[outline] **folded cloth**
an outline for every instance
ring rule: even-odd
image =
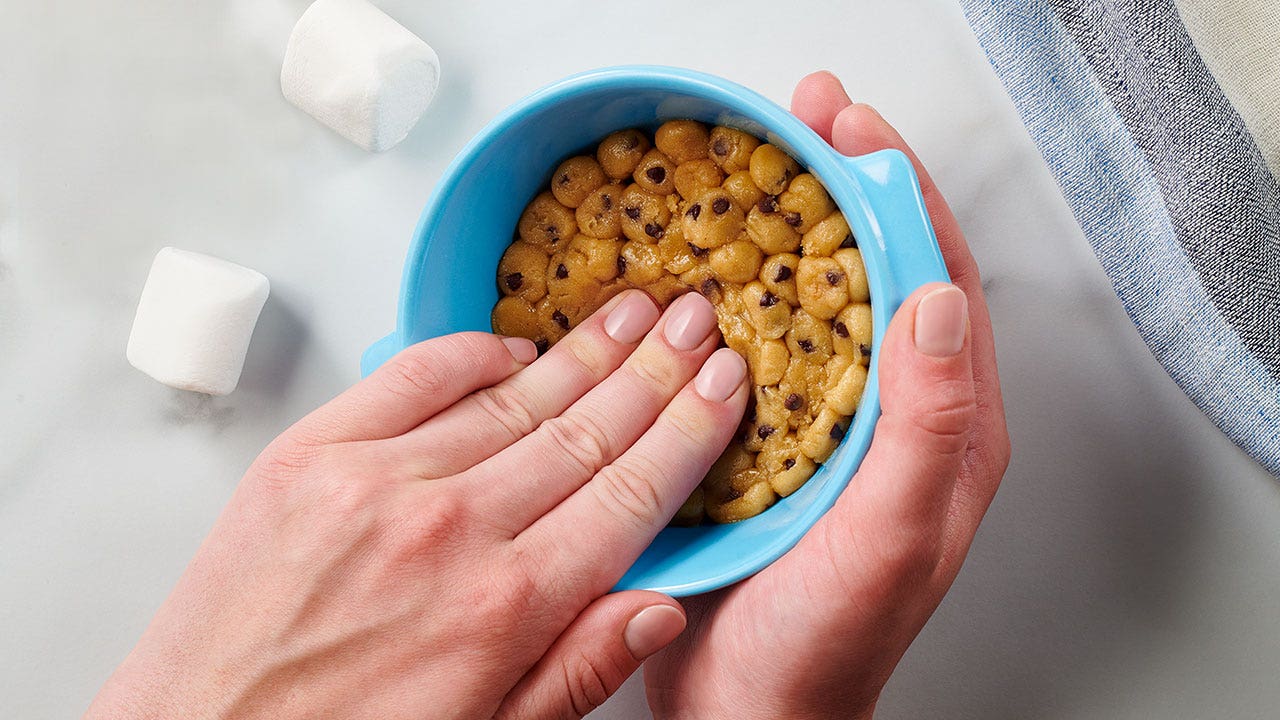
[[[1229,437],[1274,474],[1280,475],[1280,182],[1280,5],[1274,0],[1107,0],[961,0],[970,24],[1014,102],[1127,311],[1156,358],[1189,396]]]

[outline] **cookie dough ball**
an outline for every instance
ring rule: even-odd
[[[570,208],[577,208],[594,191],[605,184],[606,179],[603,170],[594,158],[587,156],[577,156],[567,160],[558,167],[553,175],[551,186],[551,192],[560,203]]]
[[[832,257],[839,264],[846,274],[848,281],[849,297],[851,302],[864,303],[869,301],[869,286],[864,263],[860,251],[855,248],[837,250]]]
[[[671,219],[671,213],[665,199],[661,196],[645,191],[637,185],[630,185],[623,192],[621,198],[621,215],[620,220],[622,232],[628,239],[638,242],[655,243],[663,238],[665,228]]]
[[[685,211],[682,221],[686,239],[698,247],[705,249],[715,248],[737,239],[744,229],[744,217],[741,209],[736,206],[726,192],[717,187],[694,197]]]
[[[693,527],[699,525],[704,518],[704,489],[699,485],[693,491],[673,517],[670,524],[677,527]]]
[[[736,240],[711,250],[709,254],[709,265],[722,282],[743,283],[750,282],[756,278],[763,260],[763,255],[758,247],[748,240]]]
[[[503,335],[525,338],[536,341],[545,337],[539,322],[538,314],[533,304],[520,296],[510,296],[499,299],[491,314],[491,324],[494,332]]]
[[[792,306],[800,305],[795,275],[800,259],[798,255],[790,253],[769,256],[761,266],[760,279],[767,289],[783,299]]]
[[[748,451],[759,452],[765,447],[765,443],[775,436],[785,434],[788,429],[787,420],[789,413],[783,406],[783,399],[779,388],[770,386],[757,386],[753,391],[753,412],[745,426],[743,445]]]
[[[571,324],[575,325],[591,313],[602,289],[602,284],[592,273],[583,254],[567,249],[551,256],[548,264],[547,277],[548,296],[560,311],[568,317]]]
[[[641,159],[632,176],[637,186],[646,191],[658,195],[668,195],[675,191],[675,175],[676,165],[667,156],[657,149],[650,149]]]
[[[563,241],[570,240],[577,231],[577,225],[574,211],[560,203],[551,192],[543,192],[534,198],[526,208],[518,221],[517,230],[521,239],[548,254],[557,250]]]
[[[770,290],[762,282],[756,281],[745,285],[742,292],[742,300],[745,313],[759,336],[768,339],[782,338],[791,325],[791,304]],[[761,381],[758,384],[774,384]]]
[[[848,280],[845,271],[834,259],[821,257],[811,257],[807,255],[800,259],[797,271],[797,286],[800,304],[809,314],[821,319],[831,319],[849,303]]]
[[[749,358],[753,382],[760,385],[772,385],[780,383],[790,362],[790,354],[784,341],[780,339],[771,339],[759,338],[753,352]]]
[[[823,462],[832,454],[847,431],[848,419],[831,408],[823,408],[800,437],[800,446],[803,453],[816,462]]]
[[[568,250],[581,259],[580,263],[593,279],[602,283],[612,280],[619,274],[618,263],[621,242],[611,239],[594,238],[580,233],[570,243]]]
[[[803,485],[816,471],[818,465],[801,451],[798,438],[792,433],[783,434],[779,433],[767,441],[757,457],[757,466],[769,480],[770,485],[779,496],[786,497]]]
[[[801,431],[808,427],[812,420],[822,409],[822,399],[826,391],[828,378],[825,365],[807,362],[805,358],[793,356],[778,386],[785,407],[789,413],[787,420],[789,427]]]
[[[871,306],[867,303],[852,303],[845,308],[833,319],[831,333],[834,352],[857,360],[864,364],[868,364],[872,348],[873,330]]]
[[[831,332],[827,323],[809,313],[802,307],[793,311],[791,326],[785,335],[789,351],[793,357],[800,358],[811,364],[824,365],[833,353]]]
[[[746,218],[746,231],[751,240],[767,254],[774,255],[781,253],[794,253],[801,247],[801,235],[784,218],[780,213],[761,209],[774,206],[769,202],[771,196],[767,196],[756,205],[752,207]]]
[[[749,169],[751,155],[760,144],[758,139],[749,134],[739,130],[722,126],[717,126],[711,130],[709,141],[710,156],[721,168],[726,174]]]
[[[634,129],[627,129],[608,135],[597,147],[597,160],[607,176],[614,180],[621,180],[632,175],[644,155],[651,147],[648,138],[641,131]]]
[[[829,215],[804,234],[802,241],[802,247],[806,256],[816,256],[829,257],[842,247],[854,247],[853,235],[843,214],[837,211]]]
[[[643,288],[657,281],[665,272],[663,260],[657,245],[651,243],[631,241],[624,243],[619,256],[618,268],[622,270],[622,277],[627,281],[638,287]]]
[[[704,296],[719,310],[719,306],[725,298],[723,287],[708,265],[701,264],[681,274],[679,278],[681,283]]]
[[[534,305],[540,334],[549,344],[555,344],[567,334],[571,327],[570,319],[553,300],[550,294]]]
[[[776,502],[777,497],[768,482],[760,481],[751,486],[747,491],[741,493],[731,488],[725,491],[714,492],[707,490],[705,511],[708,517],[715,522],[724,524],[741,521],[759,514]],[[756,470],[754,476],[760,475]]]
[[[706,126],[698,121],[683,119],[669,121],[660,126],[655,133],[655,146],[678,164],[707,158],[710,134]]]
[[[764,198],[765,194],[755,184],[748,170],[740,170],[727,176],[721,185],[734,201],[738,207],[747,212]]]
[[[852,363],[845,359],[847,366],[842,371],[829,378],[828,387],[823,397],[824,405],[842,415],[848,416],[854,414],[860,401],[868,375],[868,370],[859,363]],[[838,355],[833,358],[833,362],[843,357]]]
[[[785,220],[801,233],[805,233],[837,209],[834,203],[820,182],[811,174],[806,173],[796,176],[786,190],[778,198],[778,203]]]
[[[709,488],[726,489],[732,487],[731,478],[756,465],[755,455],[745,450],[741,444],[731,443],[711,467],[704,479],[703,485]]]
[[[497,272],[499,289],[505,295],[519,297],[530,303],[540,300],[547,293],[546,276],[548,257],[542,250],[528,243],[516,240],[504,253],[499,263]]]
[[[602,186],[588,195],[576,209],[575,218],[581,233],[592,237],[603,238],[617,238],[622,233],[621,220],[621,200],[623,189],[620,185],[610,184]]]
[[[647,292],[664,308],[681,295],[689,292],[689,288],[680,282],[678,278],[664,273],[656,280],[642,288]]]
[[[663,260],[665,270],[674,275],[679,275],[693,268],[699,264],[700,260],[693,252],[693,248],[685,238],[681,224],[673,218],[673,222],[668,226],[663,237],[658,243],[659,252]]]
[[[676,191],[684,198],[691,198],[705,191],[719,186],[725,177],[718,165],[706,158],[684,162],[676,167],[674,180]]]
[[[759,146],[752,152],[749,162],[749,174],[755,185],[764,193],[775,195],[783,192],[787,187],[789,182],[800,173],[800,166],[795,160],[776,146],[767,143]]]

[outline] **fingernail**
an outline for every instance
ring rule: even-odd
[[[707,299],[695,292],[684,294],[669,308],[663,331],[667,340],[675,349],[688,351],[696,348],[706,340],[716,326],[716,318],[714,310]]]
[[[712,402],[722,402],[728,399],[739,387],[746,373],[746,363],[739,354],[728,348],[721,348],[711,355],[704,364],[695,379],[694,386],[699,395]]]
[[[668,645],[682,632],[686,624],[685,616],[681,611],[671,605],[656,605],[644,609],[629,621],[624,631],[624,643],[635,659],[642,660],[652,655]]]
[[[609,312],[604,323],[604,329],[609,336],[619,343],[628,344],[639,341],[656,323],[660,313],[653,301],[644,293],[637,291],[630,291],[620,301],[618,305]]]
[[[923,354],[935,357],[950,357],[960,352],[965,339],[967,320],[967,298],[958,287],[950,285],[930,292],[920,300],[916,311],[914,341],[917,349]]]
[[[537,357],[537,349],[534,343],[526,338],[516,337],[507,337],[502,339],[503,343],[514,358],[519,362],[523,364],[528,364],[533,362]]]

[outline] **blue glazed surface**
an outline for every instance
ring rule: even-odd
[[[870,375],[853,424],[835,453],[802,488],[759,516],[734,524],[664,529],[617,585],[617,589],[651,589],[679,597],[711,591],[745,578],[782,556],[833,504],[865,456],[880,411],[877,366],[884,329],[903,299],[922,283],[949,280],[912,166],[904,155],[891,149],[856,158],[841,156],[789,112],[747,88],[713,76],[681,69],[655,66],[626,66],[595,70],[572,76],[530,95],[501,114],[463,149],[441,178],[420,219],[404,268],[396,330],[366,350],[360,365],[365,376],[404,347],[438,335],[467,330],[490,331],[489,313],[498,297],[495,280],[497,263],[510,241],[520,212],[562,159],[590,148],[610,131],[637,126],[652,129],[667,119],[688,118],[737,127],[781,146],[822,181],[846,217],[859,242],[867,270],[873,311],[874,344]]]

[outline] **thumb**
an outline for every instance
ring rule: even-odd
[[[538,663],[521,679],[505,698],[494,718],[542,720],[578,719],[602,705],[647,658],[672,642],[684,629],[687,620],[681,606],[668,596],[648,591],[625,591],[604,596],[589,605],[560,636]]]

